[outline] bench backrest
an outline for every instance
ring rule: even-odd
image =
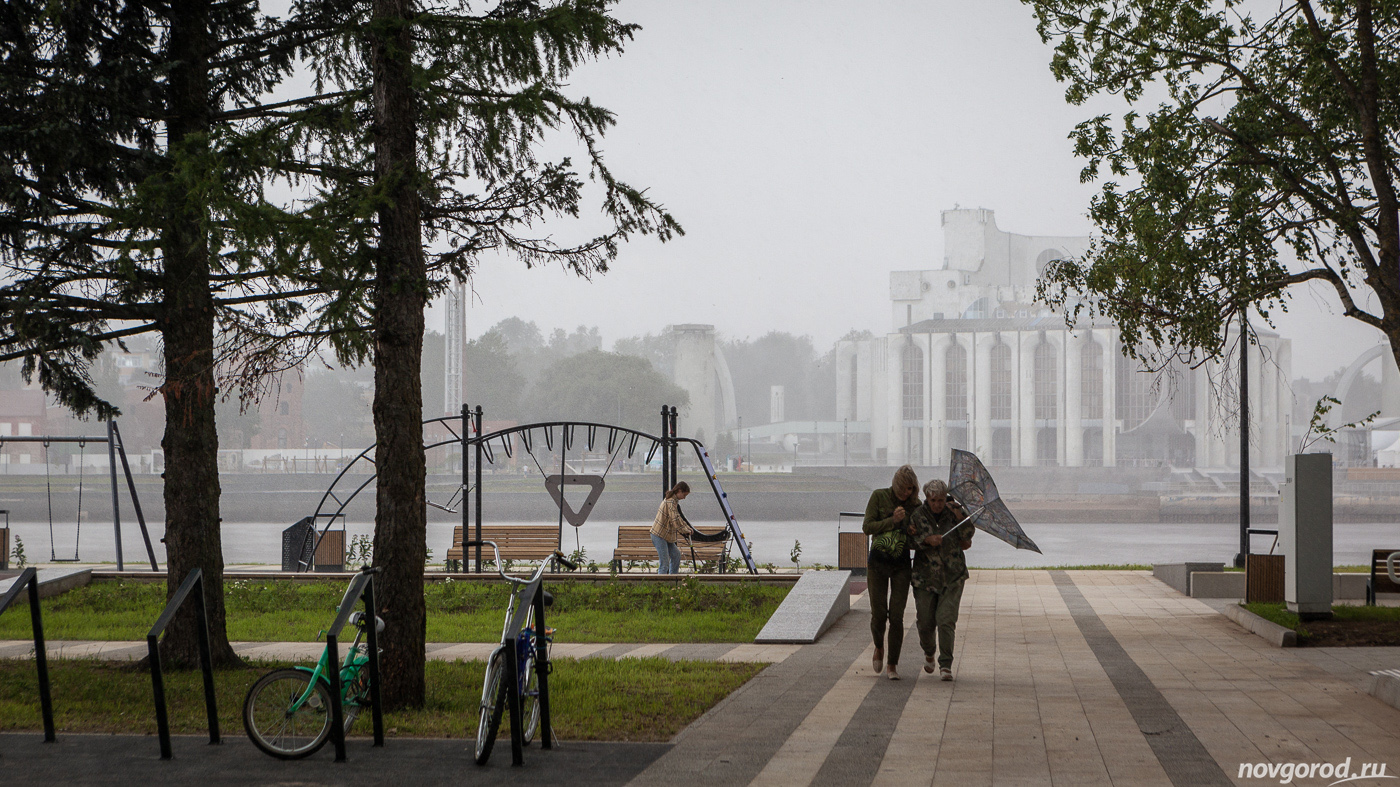
[[[544,525],[482,525],[481,532],[483,540],[494,541],[499,548],[503,559],[513,560],[524,559],[543,559],[559,548],[559,531],[556,526]],[[452,552],[461,549],[464,539],[464,529],[461,525],[454,527]],[[491,559],[492,552],[489,547],[483,547],[483,559]],[[473,526],[471,532],[474,537],[477,528]]]
[[[650,525],[632,526],[623,525],[618,528],[618,552],[630,554],[635,553],[654,554],[654,548],[650,536]],[[714,552],[721,553],[726,542],[694,542],[694,548],[697,554]],[[724,531],[726,526],[699,526],[696,530],[707,535],[713,535]]]
[[[1400,593],[1400,585],[1390,579],[1387,569],[1387,559],[1389,555],[1400,550],[1400,548],[1390,549],[1374,550],[1371,563],[1371,578],[1373,592]]]

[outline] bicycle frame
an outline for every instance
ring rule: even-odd
[[[522,701],[521,695],[528,678],[523,666],[529,658],[532,643],[534,654],[534,667],[539,679],[538,699],[542,748],[552,748],[548,693],[548,645],[551,640],[544,624],[544,605],[541,584],[544,571],[555,562],[570,568],[575,567],[558,551],[542,562],[529,578],[512,577],[505,572],[498,545],[493,541],[464,541],[463,549],[489,545],[494,552],[496,571],[511,587],[500,643],[487,658],[488,667],[503,652],[508,653],[506,680],[507,703],[511,717],[512,759],[514,765],[523,764],[522,740],[523,736]],[[532,612],[536,613],[531,633],[524,632]]]
[[[361,651],[360,646],[365,631],[361,627],[340,670],[340,684],[346,696],[342,699],[351,698],[350,690],[356,680],[369,663],[368,655]],[[316,666],[312,668],[301,666],[293,666],[295,670],[310,673],[311,677],[306,690],[298,699],[289,706],[288,713],[294,713],[313,696],[317,682],[323,683],[328,689],[332,688],[329,673],[330,652],[328,646],[323,652]]]

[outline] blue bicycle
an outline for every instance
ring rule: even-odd
[[[464,548],[490,545],[495,555],[494,564],[501,577],[512,585],[500,643],[488,658],[481,698],[475,752],[477,765],[485,765],[489,759],[505,709],[509,688],[507,676],[510,672],[512,649],[515,657],[515,688],[520,698],[522,745],[527,745],[533,740],[540,726],[541,710],[537,660],[547,664],[554,629],[536,626],[533,603],[535,590],[543,594],[543,604],[549,605],[553,598],[540,587],[543,572],[555,562],[572,570],[576,568],[559,550],[542,562],[528,579],[513,577],[505,573],[498,546],[492,541],[467,541]]]

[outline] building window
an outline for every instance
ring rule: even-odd
[[[1103,433],[1101,428],[1090,427],[1083,431],[1083,466],[1103,466]]]
[[[1043,341],[1035,347],[1033,358],[1034,390],[1034,419],[1039,420],[1054,420],[1057,416],[1057,396],[1058,380],[1055,348],[1047,341]]]
[[[924,359],[922,350],[911,341],[904,347],[902,359],[902,385],[903,405],[902,409],[904,421],[920,421],[924,419],[923,402],[923,389]]]
[[[1057,433],[1055,428],[1041,428],[1037,430],[1036,447],[1036,464],[1042,466],[1052,466],[1057,464]]]
[[[946,431],[950,449],[968,450],[967,439],[968,431],[966,427],[959,426],[957,427],[949,427]]]
[[[1156,401],[1154,394],[1154,376],[1139,369],[1137,362],[1131,358],[1120,355],[1116,360],[1116,417],[1121,419],[1123,431],[1132,429],[1145,421],[1155,407]]]
[[[279,415],[286,416],[290,415],[290,407],[289,403],[284,401],[280,403],[279,408]]]
[[[999,341],[992,349],[990,355],[990,420],[1012,420],[1013,384],[1013,377],[1011,357],[1011,348],[1006,344]]]
[[[1012,429],[1005,427],[994,427],[992,431],[991,464],[995,466],[1006,466],[1012,464]]]
[[[968,367],[966,350],[955,340],[948,348],[945,355],[946,368],[945,379],[945,419],[949,421],[966,421],[968,417],[967,397],[968,391]]]
[[[288,446],[288,434],[286,429],[278,429],[277,445],[278,449],[286,449]]]
[[[1081,411],[1083,419],[1103,419],[1103,348],[1098,343],[1090,341],[1083,345],[1081,351]]]
[[[1173,416],[1179,423],[1196,418],[1196,370],[1189,367],[1177,367],[1171,381],[1171,412]]]

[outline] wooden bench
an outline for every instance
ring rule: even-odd
[[[552,525],[481,525],[481,539],[488,541],[494,541],[499,549],[503,561],[542,561],[559,548],[559,528]],[[456,570],[459,563],[469,563],[475,556],[475,547],[464,550],[464,527],[459,525],[454,528],[452,547],[448,549],[446,557],[450,570]],[[482,561],[494,560],[495,553],[489,546],[482,546]],[[471,526],[469,532],[475,538],[476,526]]]
[[[651,525],[631,526],[624,525],[618,527],[618,544],[613,554],[611,563],[616,570],[621,571],[624,561],[654,561],[659,558],[650,535]],[[710,542],[693,542],[685,537],[677,542],[683,561],[690,560],[693,546],[694,559],[700,562],[715,561],[721,565],[726,553],[727,540]],[[714,535],[726,531],[725,526],[702,526],[695,529],[701,533],[708,535]]]
[[[1400,549],[1384,549],[1380,550],[1373,550],[1371,562],[1370,576],[1366,588],[1366,605],[1376,605],[1376,593],[1400,593],[1400,585],[1391,580],[1387,570],[1387,559],[1390,554],[1400,551]],[[1400,564],[1399,558],[1396,564]]]

